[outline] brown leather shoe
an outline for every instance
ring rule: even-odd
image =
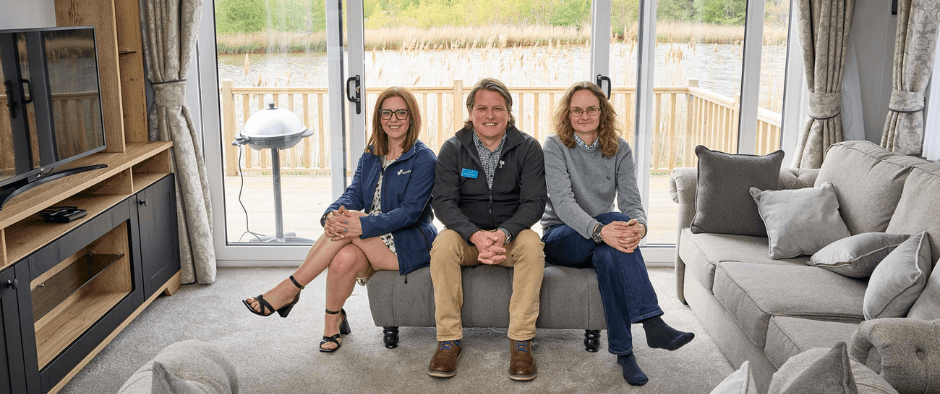
[[[511,349],[511,353],[510,364],[508,374],[510,379],[521,381],[527,381],[535,379],[538,373],[535,361],[532,355],[531,344],[531,340],[519,341],[510,339]]]
[[[428,374],[433,377],[448,378],[455,376],[456,372],[457,364],[461,351],[461,347],[458,341],[440,341],[437,350],[431,360],[428,369]]]

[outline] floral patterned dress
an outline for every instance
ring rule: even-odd
[[[370,216],[375,216],[382,213],[381,206],[381,198],[382,184],[384,176],[384,173],[388,166],[396,160],[389,160],[383,156],[382,159],[382,171],[380,172],[375,191],[371,208],[367,213]],[[391,252],[397,256],[394,239],[392,233],[387,233],[379,237],[387,246]]]

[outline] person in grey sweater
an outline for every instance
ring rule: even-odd
[[[541,220],[546,261],[551,264],[574,267],[595,267],[607,324],[609,351],[616,355],[625,380],[632,385],[643,385],[649,380],[637,364],[633,351],[631,324],[642,323],[646,333],[648,347],[673,351],[682,347],[694,338],[694,334],[675,330],[659,318],[663,314],[651,283],[638,245],[647,232],[647,222],[636,181],[634,160],[630,146],[620,135],[615,111],[602,90],[591,82],[578,82],[566,91],[552,118],[555,131],[543,144],[546,180],[549,197]],[[620,211],[615,211],[614,199]]]

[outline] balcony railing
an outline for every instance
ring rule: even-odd
[[[265,102],[275,102],[277,106],[294,112],[314,134],[293,148],[280,152],[281,174],[329,174],[330,152],[328,88],[262,87],[234,87],[232,81],[223,81],[221,89],[222,118],[225,148],[225,175],[236,175],[240,166],[243,175],[261,174],[270,172],[270,151],[245,149],[240,162],[237,148],[229,144],[251,114],[264,106]],[[739,101],[738,97],[729,97],[698,88],[696,81],[690,81],[690,86],[654,88],[654,118],[651,144],[652,148],[650,167],[652,171],[665,172],[677,167],[688,167],[697,165],[693,148],[700,144],[731,153],[737,150],[737,124]],[[461,128],[466,117],[464,103],[470,89],[457,79],[451,87],[409,87],[415,95],[423,117],[420,139],[436,152],[444,141]],[[551,115],[558,100],[567,88],[561,87],[510,87],[514,103],[513,110],[518,128],[541,141],[551,133]],[[780,114],[764,109],[759,109],[755,152],[765,154],[778,149],[780,137]],[[612,89],[611,100],[626,132],[624,138],[633,146],[634,114],[637,90],[631,86]],[[366,89],[367,136],[371,131],[371,116],[376,97],[384,88],[379,87]],[[351,155],[351,160],[358,159],[358,152]]]

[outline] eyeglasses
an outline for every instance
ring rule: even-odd
[[[580,108],[574,108],[569,111],[572,117],[579,117],[586,113],[590,116],[595,116],[599,114],[601,108],[595,107],[590,107],[585,110]]]
[[[589,107],[586,109],[576,108],[568,111],[572,116],[576,118],[582,116],[586,111],[589,116],[597,116],[597,114],[601,113],[601,109],[596,107]]]
[[[380,112],[381,119],[386,120],[391,120],[393,112],[398,120],[407,120],[409,117],[409,110],[405,109],[394,110],[384,109],[380,109],[379,114]]]

